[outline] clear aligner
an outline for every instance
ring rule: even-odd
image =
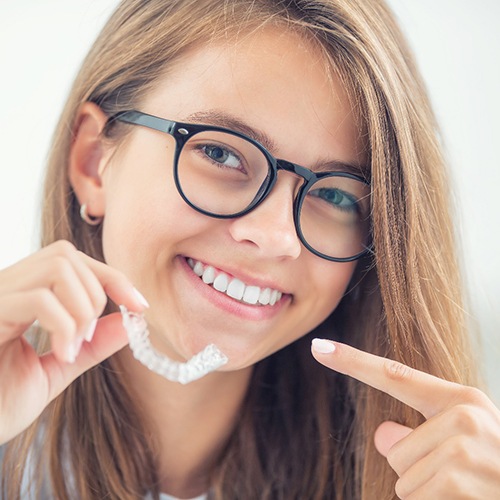
[[[171,381],[178,382],[182,384],[186,384],[200,378],[217,369],[227,363],[228,359],[214,344],[207,345],[204,349],[186,362],[180,362],[174,361],[157,351],[151,343],[149,339],[149,331],[143,314],[134,313],[127,310],[125,306],[120,305],[121,314],[124,327],[127,332],[129,340],[129,345],[135,358],[152,371],[162,376]]]

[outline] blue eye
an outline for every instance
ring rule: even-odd
[[[309,191],[309,194],[320,199],[325,201],[331,205],[342,210],[347,211],[356,211],[358,208],[358,201],[356,197],[346,192],[339,189],[333,188],[320,188]]]
[[[237,169],[241,167],[241,163],[239,157],[230,150],[226,148],[221,145],[204,145],[201,149],[206,156],[212,161],[225,167]]]

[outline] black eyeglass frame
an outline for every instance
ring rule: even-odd
[[[338,258],[327,255],[315,249],[308,243],[303,234],[300,225],[300,213],[305,197],[311,186],[319,180],[326,177],[344,177],[359,181],[370,187],[369,182],[364,178],[348,172],[334,171],[316,173],[304,167],[282,159],[276,159],[262,144],[250,137],[237,131],[216,126],[200,124],[178,122],[162,118],[135,110],[126,110],[115,114],[108,119],[106,126],[110,125],[115,121],[142,126],[171,135],[176,142],[173,166],[175,185],[183,200],[191,207],[198,212],[214,218],[229,219],[244,216],[257,207],[266,198],[273,188],[277,180],[279,170],[290,172],[302,178],[304,182],[300,187],[294,201],[294,210],[293,215],[295,228],[300,240],[305,247],[314,254],[326,260],[337,262],[349,262],[357,260],[372,251],[372,244],[368,245],[363,251],[351,257]],[[184,146],[191,137],[201,132],[208,131],[223,132],[244,139],[259,149],[266,158],[270,168],[267,176],[250,205],[243,210],[234,214],[218,214],[204,210],[192,203],[184,193],[178,177],[178,161]]]

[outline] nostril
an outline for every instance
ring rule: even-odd
[[[290,225],[292,226],[282,227],[274,231],[273,238],[274,242],[273,243],[277,248],[281,248],[284,254],[291,257],[296,258],[300,255],[301,249],[301,243],[297,235],[294,224]]]
[[[260,254],[273,257],[279,257],[286,256],[294,258],[298,257],[301,251],[301,244],[296,232],[293,216],[277,217],[257,209],[255,212],[251,212],[240,218],[229,221],[230,227],[229,231],[233,239],[240,243],[244,243],[257,249]]]

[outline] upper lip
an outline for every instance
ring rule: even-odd
[[[186,258],[190,258],[195,261],[199,261],[206,266],[212,266],[218,271],[240,280],[247,285],[260,287],[261,289],[266,288],[275,289],[283,294],[292,295],[288,292],[284,290],[286,289],[278,283],[277,280],[267,277],[260,277],[241,271],[244,267],[243,265],[240,267],[234,264],[221,266],[209,261],[191,256],[185,256]]]

